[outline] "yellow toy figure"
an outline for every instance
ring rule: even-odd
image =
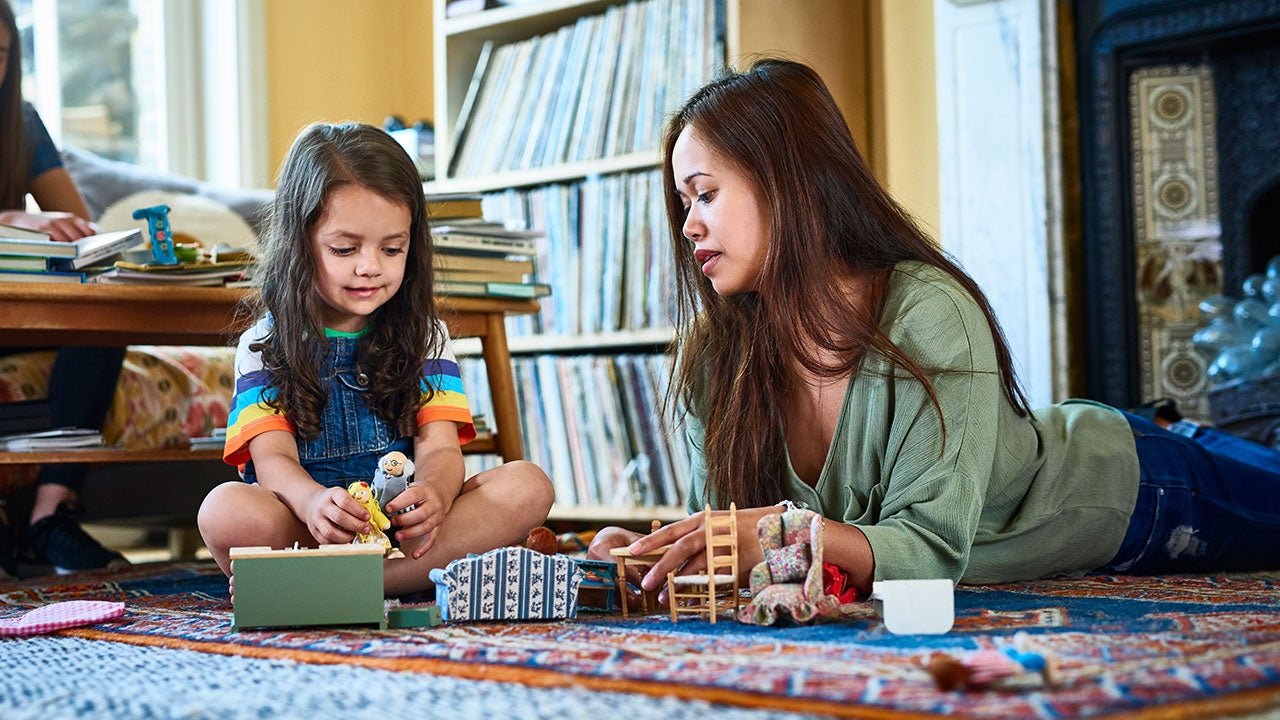
[[[371,533],[363,534],[358,533],[353,541],[357,543],[375,543],[382,546],[387,557],[392,558],[400,558],[404,557],[403,553],[393,547],[390,540],[384,532],[391,527],[391,522],[383,512],[374,496],[372,489],[368,482],[358,481],[351,484],[348,488],[349,494],[371,513],[370,524],[372,528]]]

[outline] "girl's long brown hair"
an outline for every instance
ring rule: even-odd
[[[21,86],[21,65],[22,61],[21,40],[13,10],[7,0],[0,0],[0,21],[8,30],[11,37],[6,71],[0,83],[0,159],[0,209],[20,209],[24,207],[30,161],[30,154],[27,146]]]
[[[367,396],[370,408],[406,436],[416,435],[416,415],[420,397],[419,380],[425,359],[441,352],[444,340],[433,299],[431,242],[424,194],[416,167],[399,144],[385,132],[370,124],[312,124],[297,137],[282,165],[258,274],[261,290],[254,313],[270,312],[275,324],[269,336],[249,347],[260,352],[278,394],[271,404],[289,417],[302,438],[317,436],[327,395],[318,373],[329,350],[322,321],[322,301],[314,289],[317,261],[311,249],[311,233],[325,211],[327,199],[336,188],[354,184],[408,208],[412,219],[404,280],[398,292],[371,316],[368,330],[360,339],[356,356],[360,368],[370,379]]]
[[[794,367],[797,362],[816,377],[851,377],[868,348],[881,354],[922,383],[941,419],[941,408],[926,369],[902,351],[880,330],[880,317],[891,271],[899,262],[915,260],[943,269],[967,290],[986,314],[995,342],[999,369],[1007,397],[1021,416],[1029,415],[1028,402],[1016,379],[1008,346],[987,300],[975,282],[934,245],[870,173],[828,88],[811,68],[794,62],[765,58],[743,72],[725,74],[697,91],[667,123],[663,143],[668,220],[676,259],[677,323],[681,349],[672,386],[673,395],[704,421],[705,433],[703,452],[708,473],[706,502],[754,507],[781,501],[785,436],[782,409],[795,388]],[[769,248],[757,291],[722,298],[698,269],[691,244],[681,236],[686,212],[675,188],[671,155],[678,136],[689,125],[719,155],[750,179],[771,217]],[[834,279],[844,276],[862,279],[867,294],[851,298]]]

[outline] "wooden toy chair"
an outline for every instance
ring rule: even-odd
[[[720,611],[732,607],[735,618],[739,609],[739,585],[736,504],[731,503],[728,513],[713,514],[706,507],[704,526],[706,538],[706,570],[700,574],[677,576],[674,571],[668,573],[668,592],[672,622],[677,622],[679,614],[707,614],[710,623],[714,624]]]

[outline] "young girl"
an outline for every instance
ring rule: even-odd
[[[243,467],[244,481],[217,486],[203,502],[198,519],[203,538],[220,567],[230,576],[229,548],[236,546],[288,547],[350,542],[357,533],[370,533],[370,513],[345,490],[352,481],[372,480],[379,456],[401,450],[417,466],[413,482],[385,508],[406,558],[385,562],[385,590],[393,596],[429,588],[428,571],[463,556],[519,542],[545,520],[554,496],[550,481],[538,467],[526,462],[511,462],[466,480],[460,446],[476,436],[447,332],[433,305],[431,245],[424,197],[417,169],[390,135],[368,124],[315,125],[303,131],[290,149],[279,178],[273,214],[258,275],[261,285],[258,322],[242,334],[236,356],[236,386],[230,413],[224,460]]]
[[[755,524],[787,499],[824,515],[826,560],[840,567],[865,594],[875,579],[943,578],[968,583],[993,583],[1091,571],[1152,573],[1255,569],[1280,566],[1280,452],[1201,428],[1193,440],[1104,405],[1075,400],[1032,412],[1014,376],[1010,353],[987,301],[975,282],[931,243],[871,175],[826,87],[812,70],[797,63],[767,60],[713,82],[692,96],[667,127],[664,166],[681,304],[676,390],[686,410],[694,463],[689,512],[737,503],[743,574],[760,561]],[[600,532],[589,554],[603,560],[611,548],[626,545],[636,554],[675,544],[641,581],[651,591],[674,568],[703,566],[703,512],[644,537],[616,528]]]

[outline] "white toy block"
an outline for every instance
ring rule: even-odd
[[[942,634],[951,630],[954,620],[954,587],[951,581],[946,579],[919,579],[911,580],[877,581],[873,583],[871,597],[888,630],[895,634]]]

